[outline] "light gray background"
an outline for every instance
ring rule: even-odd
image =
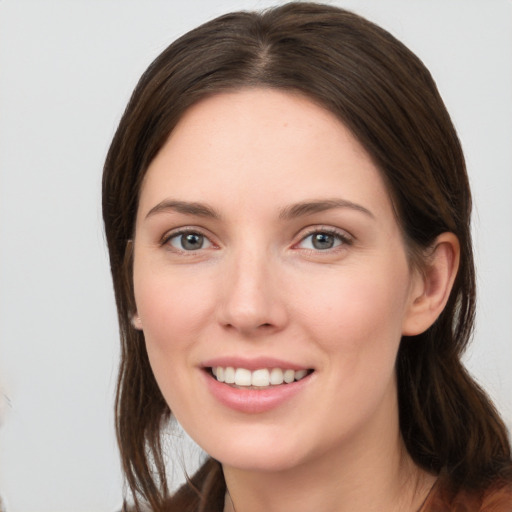
[[[2,426],[0,430],[0,492],[6,497],[11,512],[112,511],[121,503],[121,480],[113,432],[111,408],[117,361],[117,327],[100,214],[100,179],[103,160],[121,113],[138,78],[151,60],[179,34],[214,16],[234,9],[261,8],[277,2],[242,0],[32,0],[4,0],[0,2],[0,388]],[[474,224],[480,296],[477,336],[467,358],[469,367],[492,396],[508,423],[512,425],[512,267],[512,2],[508,0],[349,0],[330,3],[351,8],[384,26],[418,53],[433,73],[454,120],[465,148],[476,205]]]

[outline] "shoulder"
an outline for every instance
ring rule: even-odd
[[[488,490],[483,497],[482,501],[481,512],[512,512],[512,483],[506,483],[508,484],[495,485]]]
[[[439,484],[428,500],[421,512],[512,512],[512,482],[495,482],[483,491],[475,491],[461,490],[455,493],[452,492],[447,488]]]
[[[220,463],[209,457],[192,477],[187,479],[186,483],[178,489],[176,493],[166,501],[164,508],[165,512],[205,512],[222,511],[224,507],[224,500],[226,488]]]

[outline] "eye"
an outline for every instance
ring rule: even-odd
[[[174,248],[180,251],[195,251],[208,248],[212,246],[212,244],[208,238],[201,234],[196,232],[180,232],[182,233],[177,233],[169,237],[166,242]]]
[[[343,244],[350,244],[350,239],[346,236],[335,231],[319,230],[309,234],[302,239],[298,245],[299,248],[319,251],[323,251],[335,248]]]

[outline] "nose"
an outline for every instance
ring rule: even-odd
[[[218,304],[218,321],[225,328],[239,333],[247,337],[255,337],[280,331],[284,328],[288,320],[287,311],[283,295],[283,288],[280,284],[282,279],[279,271],[279,267],[265,251],[246,250],[235,255],[227,261],[222,284],[221,299]]]

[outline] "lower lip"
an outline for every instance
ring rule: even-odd
[[[256,414],[266,412],[276,408],[287,402],[304,389],[310,381],[311,374],[298,381],[292,383],[260,389],[250,389],[236,388],[218,381],[206,371],[203,371],[209,389],[213,396],[222,404],[227,407],[236,411],[248,414]]]

